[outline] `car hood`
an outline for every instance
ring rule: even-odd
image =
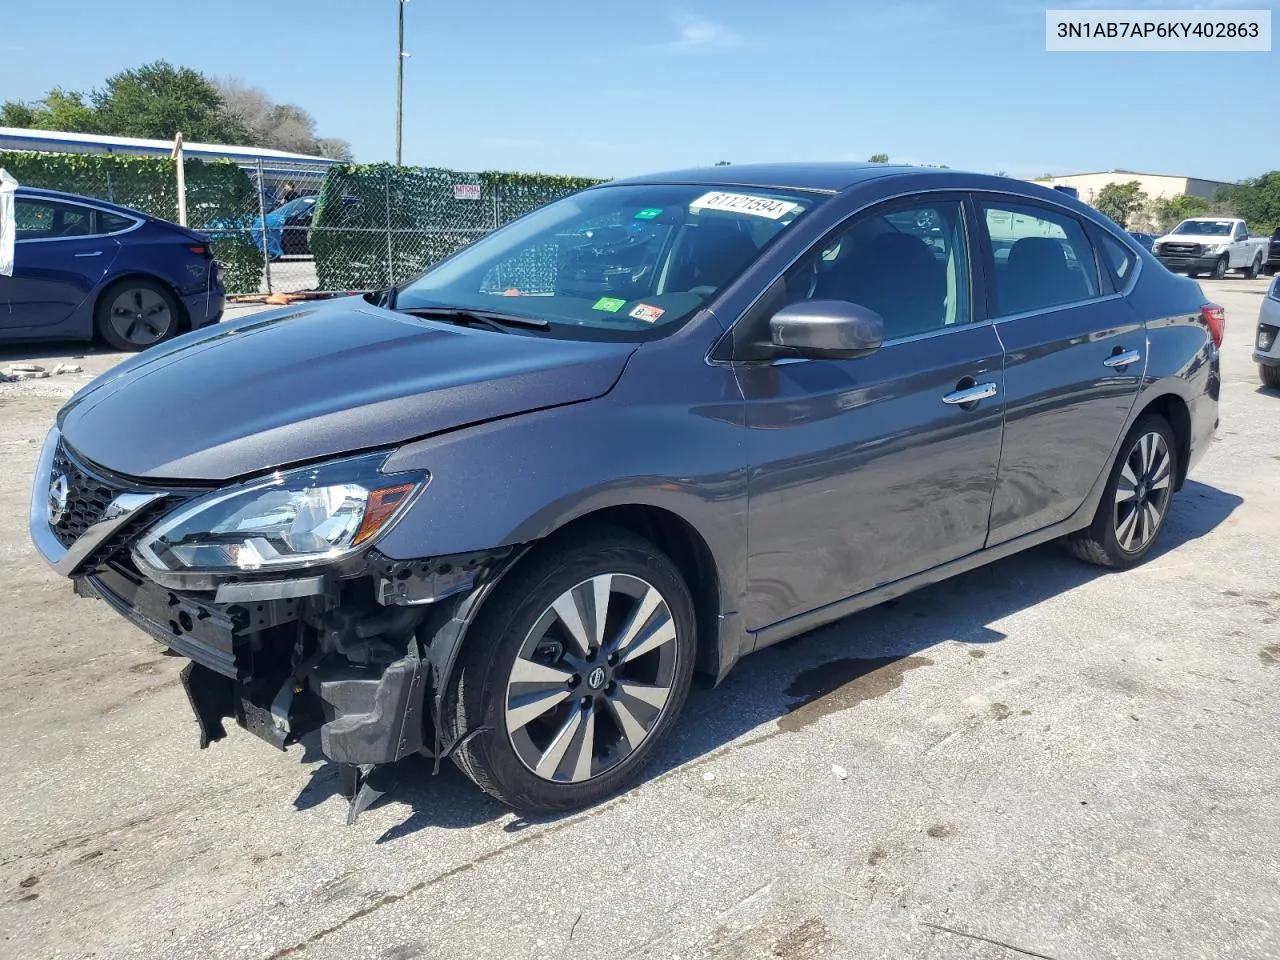
[[[1155,242],[1169,241],[1183,243],[1196,243],[1215,246],[1231,243],[1231,236],[1216,236],[1201,234],[1168,234],[1157,237]]]
[[[260,314],[191,333],[125,361],[74,395],[58,416],[66,442],[83,457],[110,470],[132,477],[171,480],[225,480],[294,463],[391,445],[472,424],[602,396],[614,386],[636,344],[575,341],[452,326],[374,307],[354,297]]]

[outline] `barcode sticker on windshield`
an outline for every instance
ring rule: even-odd
[[[711,192],[699,197],[690,204],[690,210],[713,210],[758,216],[774,220],[781,218],[794,210],[796,206],[794,202],[736,193],[720,192]]]

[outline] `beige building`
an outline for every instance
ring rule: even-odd
[[[1052,186],[1070,186],[1078,189],[1080,201],[1094,204],[1102,188],[1113,183],[1122,184],[1137,181],[1148,198],[1170,197],[1185,194],[1201,197],[1211,201],[1219,188],[1231,185],[1224,182],[1189,177],[1146,173],[1124,170],[1052,176],[1048,181],[1037,181]],[[1137,222],[1142,219],[1140,215],[1129,225],[1132,230],[1150,225]]]

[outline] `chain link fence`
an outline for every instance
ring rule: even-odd
[[[587,178],[499,172],[468,173],[439,168],[313,163],[266,159],[247,164],[185,159],[180,177],[175,160],[133,156],[0,152],[0,162],[24,185],[54,189],[110,201],[176,222],[185,206],[187,226],[208,236],[230,296],[378,289],[405,280],[495,228],[546,203],[601,181]]]

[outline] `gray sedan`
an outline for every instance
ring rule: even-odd
[[[410,282],[373,295],[285,309],[189,334],[120,366],[69,401],[44,443],[31,506],[31,536],[54,568],[189,661],[183,677],[204,745],[225,737],[227,719],[283,749],[317,728],[322,751],[345,771],[353,816],[384,789],[391,764],[415,752],[454,761],[484,790],[527,813],[576,809],[627,786],[677,722],[695,670],[720,681],[742,656],[937,580],[1053,539],[1087,562],[1118,568],[1142,562],[1161,532],[1174,495],[1217,429],[1222,311],[1102,216],[1062,193],[1004,178],[876,164],[744,166],[685,171],[606,184],[551,204],[491,234]]]

